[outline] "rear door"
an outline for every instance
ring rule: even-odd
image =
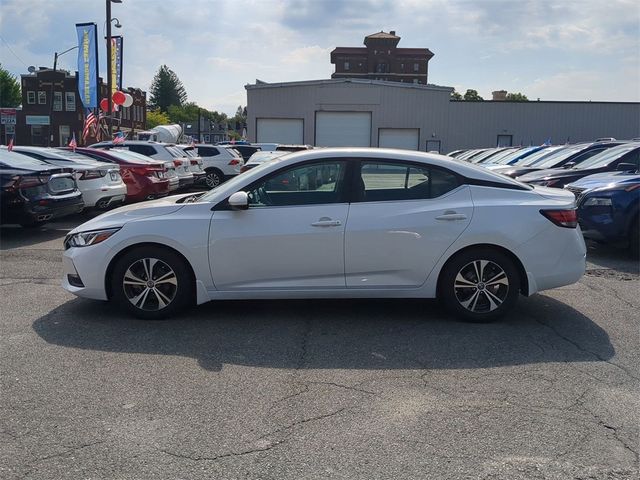
[[[450,171],[436,167],[395,161],[363,160],[356,169],[354,186],[355,198],[350,208],[345,237],[345,262],[346,284],[348,288],[418,287],[424,283],[428,275],[445,251],[462,233],[469,224],[473,213],[473,208],[469,188],[465,185],[461,185],[458,177]]]

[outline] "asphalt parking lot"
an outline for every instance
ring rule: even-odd
[[[1,227],[0,366],[0,479],[198,479],[362,478],[613,479],[638,478],[640,391],[640,267],[620,250],[590,245],[588,272],[578,284],[521,299],[516,310],[502,322],[485,325],[466,324],[450,319],[434,301],[234,301],[205,304],[171,321],[145,322],[128,318],[106,303],[77,299],[60,288],[62,238],[82,217],[66,219],[33,231],[10,227]]]

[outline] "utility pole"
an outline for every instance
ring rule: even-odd
[[[198,142],[199,144],[201,141],[201,110],[199,106],[198,108],[198,126],[197,130]]]

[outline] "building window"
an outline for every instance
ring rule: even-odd
[[[47,103],[47,99],[46,92],[44,91],[38,91],[38,104],[45,104]]]
[[[28,91],[27,94],[27,103],[30,104],[35,104],[35,91]]]
[[[419,65],[418,63],[414,63],[414,64],[413,68],[414,72],[418,72],[419,70]]]
[[[377,55],[378,51],[376,50],[374,50],[374,55]]]
[[[400,69],[403,70],[404,70],[404,65],[402,62],[400,65]]]
[[[210,143],[210,135],[206,134],[202,137],[204,138],[204,143]]]
[[[350,69],[350,65],[348,61],[346,62],[344,62],[344,70],[348,70],[347,71]]]
[[[65,110],[68,111],[76,111],[75,92],[65,92]]]
[[[389,49],[388,51],[388,55],[392,54],[391,53]]]
[[[414,84],[418,84],[419,82],[419,80],[414,78],[413,81]]]
[[[57,92],[57,91],[53,93],[53,110],[56,111],[61,111],[63,110],[62,105],[62,92]]]

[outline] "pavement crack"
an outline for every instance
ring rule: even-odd
[[[377,395],[380,393],[364,389],[358,388],[355,386],[346,385],[333,382],[321,381],[304,381],[306,382],[299,382],[302,383],[307,387],[307,392],[309,389],[309,385],[323,385],[335,387],[354,391],[371,395]]]
[[[576,341],[565,335],[553,326],[542,321],[535,317],[531,317],[534,321],[550,330],[563,340],[572,345],[578,350],[592,356],[598,360],[608,364],[622,371],[628,376],[636,381],[640,381],[640,377],[635,376],[628,368],[620,365],[605,358],[598,353],[586,348]]]
[[[53,458],[65,456],[76,452],[86,448],[100,444],[105,443],[105,439],[93,442],[85,443],[71,447],[67,447],[66,451],[53,454],[42,457],[40,457],[34,460],[36,463],[48,460]]]

